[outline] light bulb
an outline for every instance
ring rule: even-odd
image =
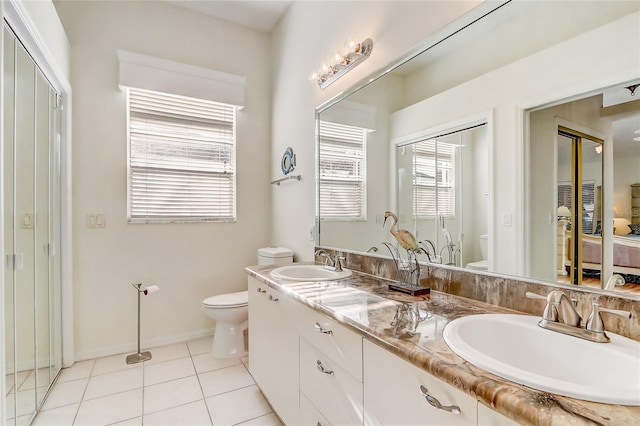
[[[318,76],[317,72],[315,72],[311,73],[308,77],[309,81],[317,81]]]
[[[326,72],[325,73],[329,70],[329,66],[327,64],[323,63],[321,66],[321,67],[322,72]]]

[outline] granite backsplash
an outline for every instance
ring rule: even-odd
[[[640,297],[609,291],[603,291],[586,287],[576,287],[490,273],[474,271],[435,264],[421,265],[420,284],[424,287],[430,287],[432,290],[455,295],[515,310],[537,316],[542,314],[545,304],[544,300],[527,298],[524,293],[531,292],[546,296],[553,289],[557,288],[562,290],[572,299],[577,301],[576,308],[585,323],[591,311],[593,300],[597,300],[603,307],[632,312],[630,319],[606,314],[602,314],[605,330],[640,341]],[[392,260],[385,257],[332,249],[321,247],[333,257],[337,252],[346,258],[344,267],[367,274],[391,280],[397,280],[396,268]],[[323,259],[315,258],[319,263]]]

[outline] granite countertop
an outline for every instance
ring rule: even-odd
[[[640,407],[635,407],[589,402],[529,388],[499,377],[467,362],[452,351],[442,338],[442,331],[447,323],[457,318],[469,315],[487,313],[507,313],[516,314],[520,312],[445,293],[434,291],[427,295],[415,297],[387,290],[390,281],[354,271],[351,277],[338,281],[310,282],[293,282],[274,279],[269,273],[273,266],[254,266],[246,268],[248,274],[267,285],[288,295],[315,310],[337,320],[364,337],[475,398],[483,404],[521,424],[542,425],[617,425],[636,424],[640,418]],[[399,307],[417,307],[421,319],[414,333],[406,323],[396,326],[395,318]]]

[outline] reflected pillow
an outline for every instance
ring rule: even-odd
[[[631,224],[627,226],[632,230],[630,231],[634,234],[640,235],[640,224]]]

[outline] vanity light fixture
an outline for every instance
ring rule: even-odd
[[[322,90],[327,87],[347,72],[366,59],[370,56],[373,46],[373,41],[369,38],[360,42],[356,42],[352,40],[348,40],[345,44],[345,53],[335,53],[329,62],[321,65],[318,71],[308,76],[311,81],[315,80]]]

